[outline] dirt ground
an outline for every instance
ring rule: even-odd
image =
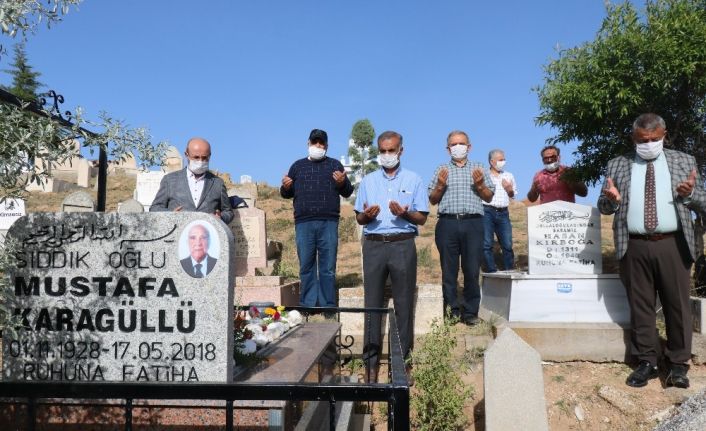
[[[706,365],[692,365],[689,371],[690,389],[666,388],[663,375],[651,381],[644,388],[631,388],[624,383],[632,368],[624,363],[557,362],[543,362],[544,390],[549,429],[553,431],[575,430],[580,431],[626,431],[651,430],[660,422],[669,417],[684,400],[706,388]],[[464,430],[481,431],[485,429],[483,358],[480,354],[461,379],[464,383],[473,387],[473,396],[465,405],[464,412],[468,422]],[[456,355],[463,355],[464,351],[478,345],[487,345],[490,338],[488,325],[471,328],[458,324],[458,347]],[[380,404],[371,408],[373,429],[377,431],[387,430],[387,426],[384,406]],[[386,371],[383,367],[380,374],[381,382],[385,379]],[[414,397],[415,387],[410,389]]]

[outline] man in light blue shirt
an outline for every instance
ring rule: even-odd
[[[413,321],[415,301],[417,254],[414,239],[418,232],[418,227],[426,222],[429,209],[426,194],[421,178],[415,173],[400,167],[400,157],[403,151],[401,134],[388,130],[378,137],[379,161],[382,168],[365,176],[360,184],[356,199],[355,209],[357,222],[364,226],[363,257],[364,287],[364,307],[383,307],[385,283],[390,276],[392,295],[403,355],[407,358],[413,346]],[[377,381],[378,362],[381,349],[381,314],[369,313],[365,320],[364,339],[364,359],[366,363],[366,382]]]

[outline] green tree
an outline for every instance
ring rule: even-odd
[[[72,140],[79,139],[84,147],[105,149],[109,157],[114,159],[124,157],[130,152],[134,152],[144,165],[151,165],[160,159],[166,148],[165,142],[153,146],[149,133],[143,128],[133,129],[103,113],[99,114],[99,121],[88,121],[80,108],[75,108],[71,124],[52,117],[52,113],[46,112],[42,115],[31,111],[29,102],[20,107],[0,100],[0,203],[6,198],[24,197],[27,184],[31,181],[41,183],[50,177],[50,167],[52,163],[64,161],[73,156]],[[61,16],[67,13],[70,6],[79,4],[81,0],[0,0],[0,31],[12,37],[20,34],[24,37],[35,30],[36,26],[43,21],[49,25],[60,20]],[[0,249],[0,330],[6,328],[11,317],[3,307],[5,294],[12,287],[8,278],[4,276],[6,270],[14,265],[12,250],[14,246],[7,242]],[[32,169],[30,161],[38,158],[44,162],[38,169]],[[87,133],[86,127],[95,133]]]
[[[706,174],[706,47],[706,0],[647,0],[644,11],[639,11],[629,2],[605,5],[607,14],[594,40],[580,46],[559,51],[558,58],[545,66],[544,84],[536,89],[539,97],[540,113],[536,120],[539,125],[549,125],[558,132],[547,141],[553,144],[578,141],[576,172],[583,180],[595,184],[600,178],[609,159],[632,149],[631,134],[632,121],[641,113],[654,112],[662,116],[667,124],[669,141],[667,146],[695,155],[702,174]]]
[[[32,66],[28,64],[28,60],[26,55],[24,41],[15,45],[14,50],[14,57],[10,69],[3,70],[12,76],[12,85],[8,87],[3,87],[8,91],[26,101],[35,100],[39,94],[38,90],[43,84],[37,80],[41,74],[34,70]]]
[[[371,122],[367,119],[362,119],[355,122],[351,131],[350,137],[355,145],[349,148],[348,154],[351,159],[351,167],[360,177],[378,168],[377,159],[378,152],[376,147],[372,145],[375,137],[375,132]]]

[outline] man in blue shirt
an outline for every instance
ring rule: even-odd
[[[295,235],[300,266],[300,305],[311,307],[315,306],[336,307],[335,278],[338,238],[338,224],[340,216],[340,196],[349,197],[353,191],[353,187],[348,178],[341,163],[337,160],[326,156],[328,145],[327,133],[319,128],[311,131],[308,143],[308,157],[296,161],[283,178],[280,193],[283,198],[294,198]]]
[[[363,257],[364,287],[364,307],[383,307],[385,283],[390,276],[392,296],[403,355],[407,358],[412,348],[414,339],[413,328],[415,300],[417,256],[414,239],[418,232],[418,227],[426,222],[429,209],[422,180],[418,175],[400,167],[400,157],[403,151],[401,134],[388,130],[377,137],[380,169],[365,176],[360,184],[356,199],[355,209],[357,222],[364,226]],[[378,360],[381,349],[381,314],[371,313],[366,317],[364,331],[364,359],[366,363],[366,381],[377,381]]]

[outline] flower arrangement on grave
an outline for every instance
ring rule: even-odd
[[[303,319],[300,313],[295,310],[287,311],[283,305],[275,308],[268,307],[261,311],[253,306],[246,312],[238,312],[235,321],[235,339],[234,354],[236,358],[236,363],[243,364],[251,363],[250,359],[254,358],[258,349],[276,340],[289,330],[302,323]],[[240,355],[240,362],[237,361]]]

